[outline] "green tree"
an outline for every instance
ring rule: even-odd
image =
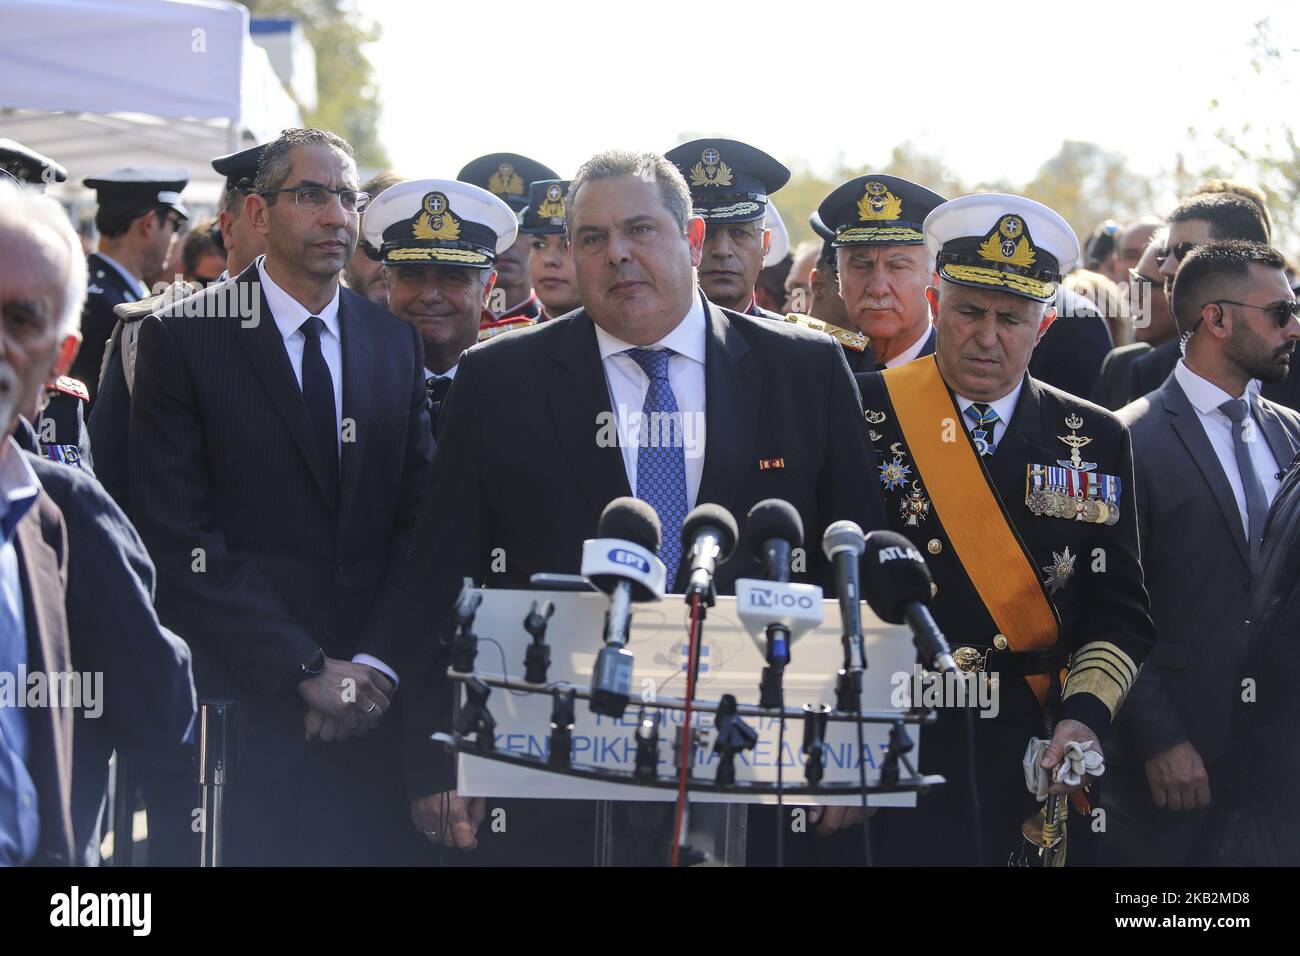
[[[848,165],[842,160],[834,166],[829,177],[812,172],[802,161],[787,158],[786,163],[792,170],[791,181],[774,196],[789,233],[792,247],[814,235],[808,220],[809,216],[836,187],[853,178],[871,172],[895,175],[926,186],[947,197],[960,196],[965,190],[960,180],[939,158],[921,151],[915,144],[906,141],[894,146],[885,164]]]
[[[1066,140],[1058,152],[1041,166],[1033,179],[1020,190],[1021,194],[1045,204],[1057,212],[1069,222],[1082,242],[1106,219],[1111,218],[1122,222],[1152,211],[1157,200],[1152,182],[1129,172],[1123,155],[1106,151],[1092,143]]]
[[[1204,150],[1208,142],[1221,148],[1219,161],[1196,166],[1195,171],[1187,170],[1180,157],[1183,174],[1179,182],[1183,196],[1208,178],[1231,178],[1263,189],[1275,224],[1274,245],[1295,255],[1300,234],[1300,144],[1293,126],[1282,118],[1257,124],[1249,122],[1214,125],[1224,113],[1223,103],[1216,98],[1209,103],[1210,129],[1190,128],[1189,135]],[[1277,102],[1294,101],[1296,91],[1289,67],[1300,47],[1279,45],[1268,19],[1255,22],[1255,32],[1251,42],[1250,70],[1254,75],[1245,85],[1248,89],[1258,84],[1268,89]]]
[[[304,112],[304,122],[309,126],[333,131],[348,140],[354,148],[358,165],[380,167],[389,166],[389,158],[379,138],[380,105],[378,91],[373,79],[372,66],[364,53],[364,46],[377,40],[380,34],[379,26],[363,18],[350,0],[242,0],[253,15],[259,17],[289,17],[298,21],[314,50],[317,67],[318,102],[315,110]]]

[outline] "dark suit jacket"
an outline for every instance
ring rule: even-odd
[[[1117,410],[1160,387],[1172,372],[1181,355],[1178,340],[1174,338],[1154,347],[1147,343],[1135,343],[1112,350],[1103,363],[1100,376],[1091,399],[1106,408]]]
[[[71,671],[65,603],[69,557],[68,542],[62,516],[50,497],[42,491],[35,504],[18,524],[15,537],[25,609],[29,672],[64,673]],[[29,770],[37,792],[40,827],[39,844],[32,865],[74,865],[75,860],[71,812],[74,710],[66,707],[40,707],[26,710],[30,743]]]
[[[73,821],[79,860],[93,866],[99,860],[99,817],[107,786],[109,756],[115,749],[139,761],[163,760],[176,752],[189,731],[196,709],[190,650],[183,641],[160,624],[153,606],[155,569],[134,528],[92,474],[29,453],[28,460],[44,488],[63,514],[70,550],[66,606],[72,666],[78,671],[103,674],[102,714],[91,719],[76,711],[73,793]],[[23,428],[17,439],[25,447],[35,435]]]
[[[98,287],[101,291],[88,293],[84,306],[81,325],[83,342],[69,374],[87,385],[93,403],[99,388],[101,366],[107,342],[117,321],[113,308],[119,304],[136,301],[139,297],[137,290],[131,288],[115,267],[106,262],[93,252],[87,260],[91,288]]]
[[[1300,574],[1300,470],[1293,463],[1270,508],[1260,558],[1252,588],[1245,655],[1237,677],[1254,681],[1255,693],[1248,701],[1237,695],[1230,778],[1214,795],[1229,806],[1219,862],[1231,866],[1294,866],[1300,863],[1300,825],[1294,811],[1294,795],[1300,788],[1300,743],[1294,731],[1300,720],[1300,697],[1294,691],[1294,664],[1300,637],[1300,590],[1294,585]]]
[[[1237,669],[1244,647],[1251,578],[1248,546],[1232,490],[1195,411],[1175,377],[1170,376],[1160,388],[1118,412],[1129,426],[1133,437],[1139,527],[1157,643],[1120,716],[1116,734],[1127,762],[1137,764],[1189,739],[1208,765],[1222,756],[1227,746],[1234,703],[1240,693]],[[1281,470],[1288,466],[1300,446],[1300,415],[1263,399],[1259,428]]]
[[[1104,317],[1091,301],[1067,288],[1060,287],[1056,304],[1058,316],[1033,351],[1028,370],[1033,378],[1081,398],[1086,398],[1092,394],[1104,359],[1114,344]]]
[[[112,358],[104,369],[97,396],[88,423],[91,445],[100,452],[96,457],[96,473],[104,487],[124,513],[131,515],[129,471],[129,431],[131,396],[122,366],[119,335],[112,337],[104,351]]]
[[[432,627],[448,613],[465,576],[498,587],[525,587],[536,572],[577,573],[584,539],[594,536],[601,511],[614,498],[631,494],[619,447],[597,444],[598,415],[613,414],[592,320],[581,311],[473,347],[463,357],[443,411],[427,514],[417,535],[409,575],[386,596],[380,620],[390,629],[420,632],[425,639],[412,647],[421,663],[406,665],[411,685],[421,681],[426,703],[413,707],[414,686],[408,688],[409,745],[413,767],[425,768],[411,779],[415,796],[452,787],[452,768],[426,741],[448,707]],[[809,577],[826,576],[819,540],[826,525],[839,518],[857,521],[865,530],[883,526],[879,499],[868,477],[869,453],[856,388],[833,338],[792,325],[748,317],[707,304],[705,461],[697,501],[720,503],[736,517],[743,533],[745,513],[758,501],[773,496],[793,503],[803,518]],[[761,576],[755,561],[740,550],[717,570],[716,584],[721,593],[730,593],[738,576]],[[501,547],[507,555],[505,570],[493,570],[492,552]],[[784,459],[784,467],[760,470],[759,459]]]
[[[199,693],[233,692],[250,702],[242,716],[249,765],[291,767],[304,756],[303,706],[296,687],[302,666],[320,646],[330,657],[346,659],[364,651],[395,667],[400,656],[397,633],[363,632],[373,601],[415,524],[432,454],[418,333],[351,290],[340,290],[343,444],[336,499],[312,439],[306,405],[275,322],[260,289],[256,261],[241,276],[201,293],[187,307],[143,320],[131,410],[131,487],[137,526],[159,571],[157,603],[160,619],[193,646]],[[260,302],[260,315],[246,318],[238,314],[238,302]],[[347,422],[355,423],[354,440],[347,440]]]

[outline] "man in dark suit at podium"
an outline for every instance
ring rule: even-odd
[[[131,412],[130,473],[135,522],[158,568],[157,605],[162,622],[192,643],[199,693],[233,692],[241,698],[244,752],[239,784],[231,790],[227,855],[232,864],[362,865],[400,861],[407,846],[420,848],[405,828],[396,714],[386,716],[399,681],[397,635],[365,629],[370,608],[414,525],[432,454],[419,335],[382,308],[338,285],[338,275],[354,249],[363,204],[350,147],[335,135],[317,130],[290,130],[267,146],[244,214],[267,239],[267,253],[232,281],[214,286],[180,306],[142,320]]]
[[[752,504],[771,496],[789,501],[803,516],[808,570],[795,578],[824,577],[819,537],[831,521],[850,518],[869,530],[883,524],[878,495],[870,482],[867,438],[856,389],[840,348],[824,333],[742,315],[706,302],[694,278],[704,238],[704,220],[692,216],[689,191],[680,173],[661,155],[609,152],[590,159],[570,185],[567,228],[584,310],[472,347],[462,359],[443,414],[427,513],[419,528],[404,584],[384,594],[378,618],[390,629],[418,633],[407,674],[408,764],[415,824],[434,842],[471,848],[482,806],[456,795],[454,765],[427,741],[450,708],[445,659],[429,636],[448,613],[465,577],[496,587],[525,587],[536,572],[577,573],[583,539],[595,536],[599,515],[612,498],[633,494],[654,505],[663,525],[661,556],[681,593],[681,519],[696,503],[717,502],[742,521]],[[594,861],[594,815],[591,803],[513,801],[505,834],[478,832],[480,851],[490,862],[589,865]],[[663,448],[627,435],[632,413],[681,413],[683,441]],[[739,552],[717,572],[718,591],[730,594],[736,578],[761,574],[751,556]],[[650,826],[634,852],[641,862],[667,860],[667,836]]]

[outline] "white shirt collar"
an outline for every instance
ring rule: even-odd
[[[1181,358],[1175,366],[1175,376],[1192,406],[1201,414],[1206,415],[1218,410],[1223,403],[1236,397],[1229,394],[1221,388],[1190,369]],[[1259,393],[1259,381],[1252,379],[1247,386],[1244,397]]]
[[[646,348],[667,348],[702,365],[705,365],[706,333],[707,323],[703,299],[698,290],[693,294],[692,305],[682,320],[665,336]],[[612,355],[638,347],[620,339],[595,324],[595,329],[602,361]]]
[[[997,414],[1001,422],[1005,425],[1009,425],[1017,404],[1019,395],[1024,385],[1024,378],[1022,377],[1013,390],[1004,397],[988,403]],[[966,409],[975,402],[973,400],[954,393],[959,410],[964,414]],[[968,419],[965,423],[968,428],[970,423]]]
[[[332,299],[320,313],[311,312],[273,281],[265,269],[265,255],[257,259],[257,268],[267,303],[282,337],[287,340],[298,331],[307,318],[314,314],[324,322],[327,331],[341,341],[338,318],[340,295],[337,284]]]
[[[149,296],[149,290],[142,279],[135,276],[124,266],[108,255],[102,252],[97,252],[96,255],[118,272],[131,288],[132,287],[142,299]]]
[[[450,380],[454,380],[458,365],[458,363],[441,373],[436,373],[431,371],[426,367],[424,371],[426,381],[437,378],[445,378]]]
[[[930,335],[933,326],[931,321],[927,316],[927,322],[920,336],[903,352],[894,358],[884,363],[887,368],[893,368],[911,361],[918,357]]]

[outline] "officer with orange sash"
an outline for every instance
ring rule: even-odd
[[[1070,794],[1076,809],[1088,806],[1081,792],[1104,770],[1103,740],[1154,637],[1137,545],[1130,435],[1114,414],[1035,380],[1026,373],[1033,349],[1053,320],[1056,283],[1079,259],[1079,241],[1062,217],[1041,204],[1016,196],[980,194],[945,202],[924,218],[923,233],[936,273],[926,294],[936,329],[936,353],[890,369],[857,375],[887,518],[926,557],[936,585],[931,609],[967,679],[965,700],[938,696],[939,723],[921,731],[920,768],[947,777],[949,785],[909,810],[881,810],[874,820],[880,862],[897,865],[1003,865],[1046,795]],[[967,724],[961,705],[975,707],[973,765],[968,763]]]

